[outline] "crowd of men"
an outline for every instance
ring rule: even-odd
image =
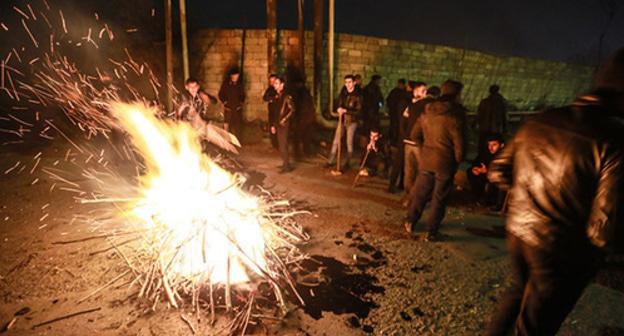
[[[505,335],[512,331],[519,335],[551,335],[555,333],[580,296],[585,287],[611,252],[622,251],[624,234],[622,195],[624,185],[624,49],[620,49],[598,74],[592,91],[580,97],[570,106],[543,111],[523,124],[506,144],[503,138],[508,135],[506,103],[497,84],[490,87],[489,96],[482,100],[472,125],[478,139],[476,155],[465,172],[475,201],[499,211],[506,207],[507,242],[511,253],[513,285],[501,301],[486,331],[486,335]],[[392,193],[404,189],[403,204],[408,209],[404,228],[412,235],[426,205],[430,203],[425,234],[420,237],[425,241],[436,241],[458,168],[465,159],[469,126],[466,110],[461,103],[462,83],[449,79],[437,87],[422,82],[400,79],[384,101],[380,86],[381,77],[375,74],[364,88],[360,75],[347,75],[334,106],[338,119],[326,166],[340,172],[352,167],[359,135],[362,139],[359,175],[385,175],[389,181],[388,191]],[[263,97],[268,104],[270,142],[279,150],[282,160],[281,173],[293,170],[289,154],[289,133],[302,137],[294,143],[310,145],[309,131],[314,115],[312,100],[303,83],[297,84],[294,90],[285,90],[285,81],[281,76],[271,75],[270,84]],[[225,108],[225,128],[236,134],[240,133],[241,109],[245,97],[237,72],[231,72],[218,94]],[[213,98],[200,91],[196,80],[188,79],[184,101],[200,106]],[[381,130],[379,121],[385,103],[390,123],[387,133]],[[343,163],[338,159],[343,140],[348,151]],[[180,114],[190,121],[194,116]]]

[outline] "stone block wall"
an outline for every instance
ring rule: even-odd
[[[495,83],[501,87],[501,92],[517,110],[529,110],[546,105],[561,105],[569,103],[577,94],[587,89],[593,74],[592,67],[543,60],[500,56],[474,51],[414,42],[347,34],[336,34],[335,48],[334,91],[339,91],[345,74],[356,73],[363,75],[365,85],[373,74],[380,74],[383,78],[382,90],[386,96],[399,78],[425,81],[430,85],[437,85],[450,78],[462,81],[465,86],[463,97],[464,104],[471,110],[476,109],[480,100],[488,95],[488,86]],[[260,99],[267,85],[267,39],[265,30],[246,30],[243,50],[243,29],[208,29],[200,31],[193,36],[190,54],[192,69],[208,93],[216,95],[226,72],[230,66],[239,64],[242,55],[244,59],[243,71],[247,97],[244,116],[248,120],[267,120],[266,104]],[[296,31],[281,29],[278,33],[277,60],[278,71],[282,72],[296,60],[298,39]],[[313,34],[307,30],[305,34],[305,68],[308,86],[312,89],[313,71]],[[327,109],[327,64],[324,60],[322,108]],[[325,49],[322,57],[328,55]]]

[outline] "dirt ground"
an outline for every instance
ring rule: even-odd
[[[294,171],[283,175],[277,174],[278,154],[265,144],[246,147],[239,159],[268,190],[291,200],[313,213],[299,218],[312,239],[300,248],[336,274],[326,288],[302,288],[311,304],[303,308],[293,305],[290,313],[280,321],[267,321],[254,333],[263,335],[480,335],[500,295],[508,285],[508,266],[502,232],[503,219],[462,202],[462,192],[456,191],[442,228],[445,237],[442,242],[428,243],[414,240],[405,233],[402,224],[405,212],[400,205],[400,196],[386,193],[386,181],[376,177],[362,179],[359,186],[351,188],[355,170],[336,178],[320,167],[324,161],[319,156],[298,162]],[[25,169],[0,175],[0,328],[13,321],[6,335],[193,335],[181,316],[190,316],[189,309],[167,309],[164,304],[154,312],[147,312],[136,303],[124,279],[94,295],[93,291],[116,279],[126,268],[103,238],[65,244],[71,240],[96,235],[103,227],[84,221],[73,220],[76,214],[92,214],[98,207],[76,204],[70,193],[50,192],[51,180],[29,174],[33,158],[42,148],[22,149],[18,152],[7,146],[0,155],[1,174],[19,161],[28,165]],[[595,283],[590,286],[560,331],[560,335],[621,335],[624,329],[624,296],[621,278],[607,276],[606,285]],[[63,157],[64,150],[47,148],[42,156],[42,164],[50,164]],[[205,324],[196,325],[200,335],[219,335],[220,331]],[[61,316],[92,309],[93,311],[40,326],[36,325]]]

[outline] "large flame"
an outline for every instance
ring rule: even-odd
[[[183,277],[203,276],[215,283],[243,283],[249,281],[246,270],[261,274],[266,268],[265,244],[260,224],[262,216],[257,198],[240,189],[239,178],[220,167],[206,156],[202,154],[196,130],[185,124],[176,124],[156,119],[154,110],[139,104],[115,103],[112,107],[113,112],[145,160],[146,172],[141,177],[140,200],[132,211],[147,227],[158,231],[159,254],[160,262],[167,271]]]

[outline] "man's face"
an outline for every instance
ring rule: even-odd
[[[193,97],[196,96],[200,88],[200,87],[199,83],[195,82],[192,82],[185,85],[186,90],[190,93]]]
[[[239,78],[240,74],[231,74],[230,76],[230,80],[233,82],[237,82]]]
[[[345,80],[345,86],[348,92],[349,90],[349,92],[353,91],[355,83],[354,83],[353,79],[349,78],[348,78],[346,79]]]
[[[280,80],[276,79],[274,79],[273,85],[274,89],[278,92],[280,92],[282,91],[284,87],[284,83]]]
[[[425,96],[426,96],[427,88],[426,86],[422,85],[420,86],[418,86],[413,89],[413,97],[416,98],[421,98]]]
[[[491,154],[495,154],[504,146],[497,140],[493,140],[495,141],[488,141],[488,149],[490,153]]]
[[[370,136],[371,142],[376,142],[378,141],[380,136],[379,132],[370,132]]]

